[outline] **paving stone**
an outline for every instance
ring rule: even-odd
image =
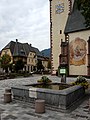
[[[50,118],[47,120],[54,120],[56,119]]]
[[[16,120],[17,118],[17,117],[12,115],[8,115],[4,117],[3,116],[3,120],[10,120],[8,119]]]
[[[89,119],[85,118],[78,117],[77,120],[87,120]]]

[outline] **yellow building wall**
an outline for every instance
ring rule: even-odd
[[[57,69],[58,69],[59,63],[59,56],[61,52],[61,48],[60,47],[61,43],[61,39],[65,40],[65,38],[64,31],[68,15],[69,11],[68,4],[68,0],[52,0],[51,3],[51,15],[52,29],[52,34],[51,32],[52,36],[51,44],[52,48],[52,61],[51,62],[53,66],[52,67],[52,74],[55,74]],[[60,4],[63,3],[64,5],[64,11],[59,14],[56,14],[56,7],[59,3]],[[62,33],[60,35],[60,31],[61,29]]]
[[[45,70],[49,69],[47,68],[48,66],[48,61],[47,60],[45,61],[46,60],[42,61],[42,65],[43,65]]]
[[[31,65],[35,66],[36,64],[36,59],[35,55],[37,55],[33,52],[30,52],[27,58],[27,65]]]
[[[12,64],[13,60],[12,54],[10,50],[11,49],[4,49],[6,50],[2,50],[1,54],[1,58],[4,54],[8,54],[11,58],[11,62]]]
[[[86,43],[86,53],[85,57],[83,61],[81,59],[78,63],[76,60],[76,64],[74,61],[71,65],[69,61],[69,75],[87,75],[87,68],[88,62],[87,58],[88,50],[87,52],[88,48],[87,41],[89,38],[89,36],[90,30],[86,30],[88,31],[77,32],[69,34],[69,45],[70,43],[70,42],[75,40],[78,39],[84,40]],[[82,43],[84,42],[80,43],[81,42],[77,43],[79,45],[76,46],[81,47],[79,46],[81,43],[81,46],[83,46]],[[82,50],[83,48],[84,47],[79,48]],[[73,43],[74,47],[76,47],[75,44],[74,45]],[[70,53],[70,48],[69,51]],[[70,57],[69,60],[70,62]]]

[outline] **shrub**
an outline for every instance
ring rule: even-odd
[[[78,76],[76,81],[73,83],[71,84],[76,85],[80,85],[84,87],[86,90],[88,88],[89,84],[86,79],[85,77],[79,76]]]
[[[45,84],[52,82],[47,76],[42,76],[42,78],[36,82],[41,82]]]
[[[30,73],[25,73],[24,72],[23,77],[28,77],[33,75]]]
[[[6,76],[9,77],[11,79],[15,78],[16,77],[16,73],[8,73],[10,74]]]

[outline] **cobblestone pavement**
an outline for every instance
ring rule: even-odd
[[[89,103],[89,98],[90,98],[89,96],[85,98],[81,104],[74,110],[70,112],[66,112],[57,110],[50,109],[47,107],[46,106],[45,113],[41,114],[39,114],[35,113],[34,105],[33,105],[30,103],[29,103],[18,101],[13,100],[12,102],[7,104],[5,103],[4,102],[3,93],[4,95],[5,88],[13,86],[20,84],[20,85],[22,84],[23,85],[27,84],[34,83],[39,79],[42,77],[38,75],[38,77],[36,74],[36,76],[25,78],[9,79],[0,81],[0,114],[1,112],[0,116],[1,120],[90,120],[90,116]],[[60,78],[59,78],[55,76],[49,76],[51,75],[47,76],[51,79],[56,82],[60,82]],[[74,78],[67,78],[67,82],[71,82],[75,80]]]

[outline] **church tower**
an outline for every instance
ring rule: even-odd
[[[70,76],[82,75],[85,76],[90,76],[90,28],[85,26],[85,19],[80,10],[78,10],[77,5],[77,1],[75,0],[50,0],[50,33],[51,51],[51,59],[52,71],[52,75],[55,75],[57,71],[59,66],[65,65],[65,66],[67,70],[67,75]]]
[[[68,16],[70,13],[71,12],[74,0],[50,0],[50,36],[51,52],[51,57],[52,71],[52,75],[56,74],[57,68],[58,70],[59,62],[59,55],[61,54],[61,50],[60,45],[61,45],[61,41],[65,41],[65,36],[64,31]]]

